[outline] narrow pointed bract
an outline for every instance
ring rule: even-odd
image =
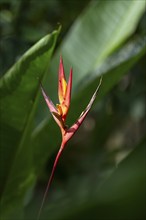
[[[53,103],[50,99],[46,94],[42,86],[41,85],[41,90],[47,105],[48,105],[49,109],[51,113],[53,112],[57,112],[57,110]]]
[[[71,138],[79,128],[82,123],[90,110],[93,104],[96,97],[97,93],[99,90],[102,80],[102,78],[101,78],[98,86],[91,99],[86,108],[81,114],[76,122],[68,129],[67,130],[66,134],[65,135],[66,143],[70,138],[71,140]]]
[[[68,84],[66,81],[62,57],[60,57],[59,73],[58,78],[58,94],[59,102],[60,103],[55,106],[51,100],[46,94],[44,90],[41,85],[41,87],[42,93],[48,107],[53,117],[60,128],[62,136],[62,141],[61,146],[56,157],[48,183],[38,215],[38,220],[39,220],[41,213],[51,182],[52,181],[56,166],[63,150],[66,144],[71,138],[79,128],[82,123],[90,110],[93,104],[100,87],[102,80],[102,78],[101,78],[98,86],[87,106],[83,112],[81,114],[76,122],[69,128],[66,124],[66,118],[69,110],[71,98],[72,80],[72,68],[71,68],[69,77],[68,82]]]
[[[47,104],[50,111],[57,124],[58,124],[60,128],[62,128],[61,117],[59,118],[60,115],[58,113],[57,108],[56,108],[51,100],[46,94],[42,86],[41,85],[41,90],[44,98],[46,102],[46,104]],[[59,116],[57,118],[55,115],[55,114]]]

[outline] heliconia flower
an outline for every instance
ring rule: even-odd
[[[50,177],[48,183],[46,190],[44,194],[43,200],[39,211],[38,218],[39,219],[47,194],[49,188],[54,174],[55,169],[61,154],[66,144],[71,138],[79,128],[82,123],[87,115],[93,104],[102,81],[102,77],[100,80],[99,84],[96,89],[89,103],[85,109],[81,114],[76,122],[69,128],[66,124],[66,118],[69,110],[71,98],[72,80],[72,68],[70,69],[70,73],[69,77],[68,82],[66,81],[62,57],[60,57],[60,61],[58,79],[58,92],[59,104],[54,105],[50,98],[47,96],[41,84],[41,87],[42,93],[48,107],[52,115],[56,122],[59,126],[61,130],[62,138],[62,142],[54,163]]]

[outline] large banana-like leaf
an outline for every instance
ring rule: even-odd
[[[0,119],[1,125],[1,144],[0,148],[1,152],[1,164],[0,168],[2,169],[0,172],[1,176],[0,178],[2,202],[2,206],[3,212],[7,213],[8,216],[13,216],[11,212],[11,207],[16,205],[17,207],[22,206],[23,202],[23,198],[29,186],[34,182],[36,175],[34,171],[33,158],[33,150],[32,146],[28,145],[33,125],[34,125],[34,118],[39,97],[40,93],[40,82],[44,77],[49,65],[50,61],[56,42],[60,29],[48,35],[43,38],[37,43],[21,57],[19,61],[8,71],[0,81],[1,101],[0,105],[1,111],[1,115]],[[3,219],[6,219],[3,215]]]
[[[104,74],[103,84],[100,90],[103,96],[111,89],[134,64],[137,60],[141,58],[144,53],[144,39],[140,40],[141,44],[139,41],[130,43],[129,46],[125,46],[122,51],[115,54],[113,59],[111,58],[107,60],[110,54],[112,55],[116,48],[120,46],[126,39],[136,28],[139,20],[144,10],[144,1],[135,1],[106,1],[92,2],[84,12],[79,17],[57,51],[51,64],[51,70],[52,74],[48,75],[48,79],[45,84],[48,89],[48,93],[51,99],[55,100],[57,93],[57,69],[59,61],[59,56],[61,53],[64,59],[66,74],[69,73],[69,67],[73,65],[73,86],[74,90],[73,97],[73,101],[71,105],[71,111],[68,117],[69,122],[73,123],[87,103],[93,92],[93,87],[95,88],[98,83],[98,76]],[[38,125],[33,134],[32,142],[35,149],[36,161],[38,161],[37,168],[41,169],[41,165],[43,165],[52,149],[56,147],[59,141],[58,138],[50,138],[55,135],[58,135],[54,122],[49,122],[46,120]],[[41,109],[45,107],[47,112],[48,111],[44,104],[42,104]],[[116,60],[115,64],[111,65],[114,60]],[[42,112],[41,110],[40,118],[42,119]],[[114,58],[118,55],[119,59]],[[100,92],[98,97],[101,97]]]
[[[106,69],[108,61],[103,67],[103,71],[101,71],[103,75],[103,82],[100,90],[96,99],[97,102],[101,98],[106,95],[109,90],[117,83],[121,80],[121,79],[127,72],[145,53],[145,44],[143,38],[136,41],[132,42],[124,47],[118,53],[118,57],[121,57],[113,64],[115,65]],[[34,154],[36,163],[36,169],[39,171],[44,163],[55,147],[59,146],[59,138],[50,138],[56,136],[61,137],[59,130],[53,120],[47,120],[43,121],[39,128],[38,126],[33,134],[32,139],[32,144],[35,150]],[[82,110],[87,104],[90,97],[93,92],[93,88],[95,88],[98,83],[98,77],[94,72],[95,79],[88,84],[85,83],[84,89],[73,98],[70,113],[69,111],[68,122],[71,125],[76,119]],[[115,56],[110,58],[110,62],[115,61]],[[98,71],[97,74],[98,75]]]
[[[74,87],[77,91],[79,87],[77,83],[84,78],[93,70],[100,66],[110,54],[122,45],[127,38],[134,32],[137,26],[139,20],[144,12],[145,8],[145,1],[138,1],[134,0],[128,1],[104,1],[92,1],[75,22],[59,48],[56,53],[51,63],[51,71],[56,74],[58,70],[58,62],[60,54],[61,53],[63,57],[67,73],[69,73],[70,66],[73,66],[74,76]],[[51,75],[50,80],[54,83],[54,75]],[[51,87],[50,90],[54,92],[54,87]]]

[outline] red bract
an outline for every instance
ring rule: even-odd
[[[51,100],[46,94],[44,90],[41,85],[41,87],[42,93],[46,102],[47,105],[52,115],[56,122],[59,126],[61,130],[62,138],[62,142],[60,148],[56,157],[48,183],[43,199],[39,213],[38,218],[39,219],[43,205],[45,201],[50,184],[52,180],[57,163],[62,152],[67,142],[68,142],[78,129],[84,120],[86,116],[91,108],[96,97],[96,95],[98,91],[102,81],[102,78],[101,78],[98,86],[85,110],[83,111],[76,122],[69,128],[66,125],[66,118],[69,110],[71,97],[72,81],[72,68],[70,71],[69,79],[67,84],[67,82],[65,76],[63,62],[62,57],[60,57],[60,62],[58,80],[58,94],[59,102],[60,103],[55,106]]]

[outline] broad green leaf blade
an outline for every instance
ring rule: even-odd
[[[100,66],[112,52],[117,48],[133,33],[137,26],[139,20],[145,9],[145,1],[130,0],[132,1],[95,1],[91,2],[84,12],[81,14],[74,24],[55,55],[51,64],[51,69],[53,73],[57,73],[58,69],[58,62],[60,54],[61,53],[63,57],[66,69],[66,73],[69,73],[70,66],[73,66],[74,79],[73,83],[73,87],[77,89],[76,85],[79,81],[93,70]],[[54,76],[52,75],[51,81],[54,82]]]
[[[51,63],[50,71],[53,73],[49,75],[45,83],[45,89],[48,88],[51,99],[55,102],[57,94],[53,91],[57,91],[57,76],[59,61],[59,57],[61,53],[64,60],[66,74],[69,74],[69,70],[72,65],[73,69],[73,90],[77,93],[81,86],[80,82],[87,77],[89,78],[93,76],[94,78],[94,71],[102,65],[105,61],[108,56],[127,39],[127,37],[131,35],[136,28],[137,24],[145,9],[144,5],[145,5],[144,1],[137,1],[133,0],[131,1],[95,1],[90,4],[79,17],[73,25],[70,31],[66,37],[63,41],[60,47],[57,51]],[[46,112],[42,104],[39,116],[40,120],[43,120],[46,114],[48,119],[48,112],[46,108]]]
[[[2,195],[3,211],[8,215],[10,207],[11,210],[12,203],[15,204],[21,203],[22,204],[24,195],[26,191],[34,181],[36,177],[34,170],[34,166],[32,146],[28,145],[31,134],[35,114],[38,103],[38,99],[40,94],[40,82],[44,77],[46,72],[56,43],[57,37],[60,31],[60,27],[58,30],[48,35],[42,39],[23,55],[21,59],[8,71],[0,81],[1,101],[0,105],[1,111],[1,129],[2,127],[1,136],[1,164],[0,168],[2,169],[0,173],[1,175],[1,191]]]
[[[106,60],[103,65],[102,65],[98,68],[92,72],[91,73],[90,72],[88,77],[79,82],[78,86],[79,88],[79,84],[81,88],[78,93],[72,105],[71,114],[70,112],[71,116],[73,112],[78,111],[80,112],[82,107],[82,106],[78,104],[80,103],[82,99],[82,105],[86,105],[86,100],[86,99],[88,99],[90,99],[91,93],[91,92],[96,86],[98,82],[99,75],[103,75],[103,82],[100,90],[95,101],[96,102],[97,101],[107,94],[122,78],[133,66],[140,59],[146,54],[145,45],[145,37],[141,37],[134,40],[130,43],[130,42],[126,45],[119,51],[115,53]],[[78,109],[76,110],[75,111],[77,105]],[[84,98],[86,95],[86,98]]]
[[[101,68],[99,73],[99,69],[95,70],[93,77],[89,80],[88,84],[85,80],[85,83],[81,82],[79,83],[83,85],[84,89],[82,88],[80,92],[73,96],[71,107],[68,118],[69,125],[73,124],[76,120],[87,104],[93,94],[94,90],[98,84],[98,74],[103,75],[103,81],[98,95],[97,96],[96,101],[106,95],[107,93],[127,72],[145,53],[145,41],[142,36],[142,38],[134,40],[124,47],[117,53],[110,58]],[[55,147],[59,146],[59,138],[49,138],[55,135],[61,138],[60,132],[53,120],[47,120],[42,122],[39,127],[37,127],[33,134],[32,143],[34,147],[35,151],[34,156],[35,154],[36,168],[39,171]],[[110,66],[108,63],[112,63],[112,60],[114,60],[114,64]],[[115,56],[120,57],[115,61]],[[48,134],[50,135],[48,138]],[[107,67],[108,64],[108,69]]]
[[[76,92],[72,97],[77,94],[82,99],[83,103],[92,95],[92,90],[88,90],[92,87],[93,80],[97,86],[98,82],[94,81],[97,75],[104,74],[108,75],[109,70],[104,71],[96,71],[102,67],[110,54],[125,41],[127,37],[131,35],[136,28],[139,20],[144,11],[144,1],[104,1],[92,2],[87,8],[79,17],[74,24],[58,50],[51,63],[51,73],[45,83],[45,89],[49,88],[48,94],[54,102],[57,95],[57,76],[60,54],[62,54],[64,61],[66,74],[68,74],[71,65],[73,68],[73,88]],[[37,167],[41,168],[50,152],[56,147],[59,140],[55,138],[54,140],[48,137],[49,133],[51,138],[53,134],[59,135],[59,132],[53,122],[48,124],[48,111],[45,105],[42,104],[39,117],[45,120],[38,125],[34,132],[33,144],[34,144],[36,158],[39,158]],[[104,81],[104,94],[122,78],[122,77],[142,55],[140,51],[136,53],[138,57],[136,61],[130,51],[126,51],[131,56],[123,61],[123,68],[120,69],[122,62],[117,63],[116,65],[118,73],[114,72],[112,78],[112,73],[105,79],[106,83]],[[83,109],[85,107],[80,105],[81,102],[71,103],[71,112],[68,117],[70,122],[73,123]],[[84,94],[79,93],[80,87],[84,92],[84,87],[86,90],[88,82],[90,82],[89,87]],[[81,88],[82,83],[87,76],[87,84]],[[143,51],[143,45],[140,50]],[[47,111],[43,111],[45,107]],[[86,99],[82,98],[86,96]]]

